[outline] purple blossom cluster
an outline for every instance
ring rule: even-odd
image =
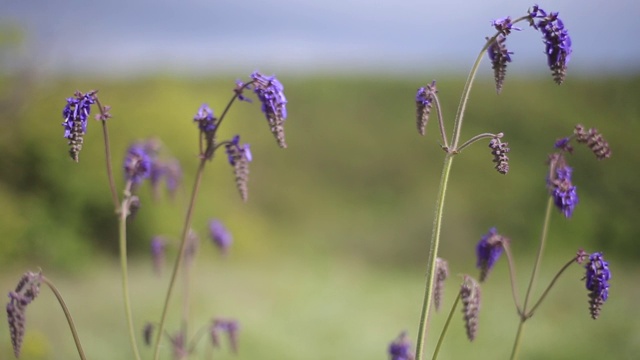
[[[261,108],[268,122],[271,131],[275,137],[280,147],[286,148],[284,129],[283,125],[287,117],[287,110],[286,108],[287,100],[284,94],[284,88],[280,81],[274,76],[266,76],[256,71],[250,75],[253,82],[253,90],[262,104]]]
[[[412,345],[406,333],[407,332],[403,332],[389,345],[388,349],[389,359],[392,360],[414,360],[415,356],[411,350]]]
[[[609,280],[611,279],[611,275],[608,262],[603,259],[602,253],[596,252],[591,254],[585,268],[586,268],[585,283],[587,290],[589,290],[589,296],[590,312],[593,319],[598,319],[602,304],[608,299],[609,287]]]
[[[232,235],[220,221],[216,219],[212,219],[209,223],[209,233],[212,240],[215,246],[224,254],[226,254],[233,241]]]
[[[482,236],[476,247],[477,264],[475,265],[481,270],[480,278],[480,282],[485,281],[489,273],[502,254],[503,250],[502,243],[507,240],[498,233],[495,227],[490,229],[488,233]]]
[[[150,177],[151,173],[152,163],[151,158],[145,148],[144,144],[137,143],[130,146],[125,157],[124,164],[124,172],[126,181],[129,181],[133,184],[138,184]]]
[[[436,82],[434,79],[431,84],[429,84],[425,87],[420,87],[417,91],[415,99],[416,107],[416,120],[417,128],[419,133],[424,136],[426,132],[426,128],[435,97],[437,93]]]
[[[239,142],[240,137],[237,134],[233,139],[226,144],[226,151],[229,163],[234,168],[234,172],[236,185],[243,201],[247,202],[248,196],[248,186],[249,164],[252,160],[252,155],[249,144],[240,145]]]
[[[558,16],[558,12],[550,12],[548,13],[535,4],[529,11],[529,17],[530,25],[542,33],[545,46],[545,52],[547,56],[547,63],[552,72],[554,79],[557,84],[561,84],[565,80],[567,67],[572,51],[572,43],[569,34],[562,21]]]
[[[67,103],[62,112],[64,120],[62,124],[65,130],[64,137],[69,140],[68,144],[70,147],[69,153],[73,160],[79,162],[79,153],[82,148],[83,142],[83,138],[86,133],[87,129],[88,118],[91,112],[91,107],[95,102],[95,91],[91,91],[85,94],[80,92],[76,92],[73,97],[67,98]]]

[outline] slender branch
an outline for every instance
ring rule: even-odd
[[[449,146],[447,138],[441,106],[439,99],[439,98],[435,92],[434,91],[433,96],[434,102],[436,106],[436,109],[438,120],[441,136],[443,144],[443,148],[447,150],[448,152]]]
[[[77,350],[79,355],[82,360],[87,360],[83,350],[73,319],[67,306],[62,296],[53,283],[48,279],[44,276],[41,275],[41,280],[49,287],[56,297],[64,313],[70,328]]]
[[[102,120],[101,121],[102,125],[104,142],[105,146],[105,155],[106,167],[110,191],[116,212],[117,212],[120,207],[119,197],[118,196],[113,175],[111,157],[110,144],[106,118],[107,118],[105,109],[100,102],[96,95],[95,100],[101,115]]]
[[[456,308],[459,302],[461,297],[460,295],[460,291],[459,290],[456,298],[449,313],[448,317],[445,323],[442,331],[439,338],[436,346],[434,352],[432,359],[436,360],[440,349],[449,326],[454,314]]]
[[[206,164],[206,158],[202,157],[198,167],[189,205],[187,211],[184,225],[179,253],[175,262],[171,278],[169,284],[159,325],[159,330],[155,342],[153,360],[159,360],[159,349],[165,324],[166,317],[168,312],[168,308],[171,296],[176,282],[177,274],[181,266],[183,259],[187,241],[187,237],[191,226],[192,217],[198,192],[199,190],[204,168]]]
[[[518,293],[517,288],[516,280],[515,267],[512,254],[510,250],[509,242],[508,241],[502,241],[501,243],[508,261],[511,285],[512,294],[515,306],[519,315],[522,316],[523,312],[519,304],[520,304],[517,293]]]
[[[463,151],[465,148],[478,141],[482,139],[489,138],[491,138],[502,137],[502,133],[497,134],[487,133],[483,133],[475,136],[465,142],[455,150],[459,153]]]
[[[562,267],[552,280],[539,299],[525,316],[528,318],[532,317],[534,313],[537,308],[542,302],[556,282],[565,270],[576,261],[576,258],[574,257]]]

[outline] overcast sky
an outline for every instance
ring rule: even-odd
[[[174,71],[182,73],[214,73],[234,68],[250,71],[259,69],[265,72],[302,71],[366,71],[399,72],[429,67],[446,68],[456,71],[467,71],[486,37],[493,34],[490,20],[509,15],[515,18],[525,14],[532,2],[520,0],[447,0],[443,1],[417,0],[299,0],[184,0],[180,1],[142,0],[77,1],[67,0],[34,1],[26,0],[0,0],[0,24],[20,27],[25,30],[27,42],[15,58],[48,71],[73,71],[126,74],[154,71]],[[604,1],[588,0],[548,1],[538,3],[547,11],[558,11],[572,37],[574,50],[570,65],[575,71],[594,73],[602,71],[623,73],[640,69],[640,19],[640,2],[629,0]],[[524,24],[525,31],[511,35],[508,43],[515,62],[509,67],[515,71],[547,71],[540,35]]]

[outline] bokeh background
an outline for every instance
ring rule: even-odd
[[[235,79],[245,79],[255,70],[279,76],[288,99],[287,150],[278,149],[257,104],[235,104],[220,134],[226,138],[238,133],[252,146],[249,203],[241,203],[225,156],[218,156],[207,169],[192,224],[202,239],[193,281],[191,334],[214,317],[233,317],[241,323],[239,359],[386,359],[387,344],[403,329],[415,341],[434,205],[443,156],[433,120],[423,138],[415,130],[414,91],[436,78],[449,129],[467,73],[495,17],[524,15],[531,4],[521,1],[423,3],[418,1],[373,3],[362,0],[310,2],[267,0],[259,2],[205,1],[160,2],[152,1],[64,2],[5,1],[0,6],[0,286],[8,293],[24,271],[40,269],[58,285],[74,314],[88,356],[92,359],[131,359],[123,312],[117,252],[117,232],[104,169],[104,149],[98,122],[90,124],[78,165],[69,159],[61,125],[64,102],[76,90],[98,89],[101,101],[112,106],[113,119],[109,123],[114,160],[118,165],[129,143],[153,137],[162,140],[164,155],[180,159],[184,172],[183,188],[173,200],[165,194],[154,200],[147,184],[139,189],[143,208],[129,224],[130,275],[136,327],[159,318],[169,272],[154,276],[149,251],[151,237],[161,235],[174,240],[167,259],[172,261],[197,163],[197,130],[191,119],[204,101],[219,115],[231,96]],[[591,0],[539,4],[545,9],[559,11],[575,45],[566,82],[556,87],[549,74],[539,34],[528,28],[511,35],[508,48],[515,52],[502,95],[495,94],[490,66],[485,58],[469,104],[462,138],[482,132],[504,132],[511,149],[511,170],[505,177],[495,172],[487,145],[477,143],[455,159],[445,211],[441,256],[449,260],[452,277],[446,288],[445,309],[452,303],[462,273],[477,275],[473,247],[492,225],[513,241],[520,291],[525,289],[541,229],[546,198],[545,161],[556,138],[569,135],[576,123],[598,128],[611,143],[613,158],[600,162],[582,147],[570,159],[581,202],[570,220],[554,212],[537,294],[578,248],[604,252],[613,273],[609,298],[598,321],[590,320],[582,269],[574,265],[562,278],[526,329],[520,359],[635,359],[640,351],[639,270],[639,184],[640,47],[634,37],[640,30],[639,5],[621,0],[605,7]],[[466,340],[460,313],[445,342],[440,359],[508,358],[517,325],[504,259],[484,286],[479,335],[473,344]],[[46,291],[29,307],[23,359],[67,359],[77,357],[64,319],[52,295]],[[221,219],[233,233],[234,243],[229,255],[223,258],[208,241],[206,227],[210,218]],[[0,326],[0,359],[13,359],[7,326]],[[182,297],[174,296],[168,329],[177,330]],[[436,314],[427,342],[433,345],[447,315]],[[193,358],[207,358],[209,350],[203,340]],[[234,358],[225,343],[215,358]],[[171,350],[165,341],[164,358],[171,359]],[[119,165],[115,177],[122,187]],[[152,352],[143,347],[144,359]]]

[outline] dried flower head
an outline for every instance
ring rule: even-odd
[[[262,110],[265,115],[271,130],[281,148],[286,148],[284,129],[283,125],[287,117],[287,112],[286,107],[287,101],[284,92],[284,87],[275,76],[266,76],[256,71],[250,75],[253,81],[253,89],[262,104]]]
[[[547,183],[550,193],[554,200],[554,203],[559,210],[563,213],[566,218],[570,218],[579,200],[577,193],[577,188],[572,183],[572,168],[567,165],[564,156],[559,153],[553,153],[549,159],[550,171]]]
[[[62,114],[65,121],[61,124],[65,129],[64,137],[68,140],[68,144],[70,147],[69,153],[72,159],[77,162],[79,161],[79,152],[81,151],[83,143],[83,138],[87,130],[87,121],[91,111],[91,105],[95,103],[94,95],[97,91],[91,91],[85,94],[78,91],[72,97],[67,99],[67,104],[64,108]]]
[[[575,128],[574,133],[578,142],[578,143],[582,143],[587,145],[599,160],[602,160],[611,157],[611,150],[608,143],[598,131],[597,129],[591,128],[587,131],[582,124],[578,124]]]
[[[566,76],[567,65],[569,61],[572,50],[572,46],[571,39],[562,21],[558,16],[558,12],[547,12],[535,5],[529,12],[529,24],[542,33],[545,46],[545,52],[547,55],[548,66],[552,72],[554,79],[557,84],[561,84],[564,80]]]
[[[472,342],[475,338],[477,333],[479,309],[480,310],[481,293],[479,284],[474,279],[469,276],[465,275],[460,291],[460,296],[463,307],[464,321],[468,339]]]
[[[502,243],[509,240],[497,233],[496,227],[490,229],[488,233],[482,236],[476,247],[477,262],[477,266],[480,270],[480,282],[484,282],[495,264],[500,257],[503,251]]]
[[[586,268],[585,283],[587,290],[589,290],[589,300],[591,317],[596,320],[600,313],[601,307],[608,297],[609,287],[609,282],[611,275],[609,268],[609,264],[603,258],[602,253],[597,252],[589,255],[589,260],[585,267]]]
[[[238,336],[239,326],[237,321],[232,319],[227,319],[217,318],[212,320],[212,323],[209,329],[210,336],[212,344],[215,348],[220,346],[220,334],[224,332],[227,336],[229,341],[230,347],[233,353],[238,353]]]
[[[434,288],[434,293],[433,298],[436,311],[439,311],[444,291],[444,282],[447,278],[449,273],[447,261],[443,259],[438,257],[436,260],[435,281]]]
[[[234,167],[234,172],[236,184],[243,201],[246,202],[248,198],[248,189],[247,185],[249,172],[249,164],[252,160],[252,156],[249,144],[239,145],[239,137],[237,134],[233,139],[226,144],[226,151],[230,165]]]
[[[226,254],[233,241],[232,235],[220,221],[216,219],[212,219],[209,223],[209,232],[212,240],[215,246],[224,254]]]
[[[507,174],[509,170],[509,159],[507,155],[510,151],[510,149],[507,142],[501,142],[502,132],[490,140],[489,147],[492,151],[491,152],[494,157],[492,162],[496,163],[495,168],[499,173],[503,174]]]
[[[430,85],[429,83],[426,87],[422,87],[417,90],[415,99],[416,105],[416,117],[417,127],[419,134],[424,136],[426,132],[426,127],[437,91],[436,86],[436,82],[434,79]]]
[[[211,159],[215,148],[215,136],[217,128],[217,119],[214,115],[212,110],[206,103],[201,105],[197,113],[194,117],[194,120],[198,125],[200,132],[202,156],[207,159]],[[202,140],[204,140],[204,149],[202,149]]]
[[[26,272],[22,277],[16,286],[15,291],[9,292],[9,301],[6,307],[7,316],[12,345],[16,358],[20,357],[21,348],[25,333],[26,317],[26,307],[38,296],[40,289],[40,284],[42,277],[41,273]]]
[[[415,356],[411,350],[412,346],[406,332],[403,331],[389,346],[388,351],[390,360],[414,360]]]
[[[491,62],[494,73],[494,77],[496,85],[496,90],[498,94],[501,92],[506,75],[507,63],[512,62],[511,56],[513,52],[508,51],[505,43],[507,38],[504,35],[500,34],[490,45],[487,49],[487,53]]]
[[[125,157],[124,164],[124,171],[125,179],[132,182],[134,184],[138,184],[140,183],[151,175],[151,166],[152,162],[150,157],[145,150],[144,146],[141,144],[132,144],[129,148]]]

